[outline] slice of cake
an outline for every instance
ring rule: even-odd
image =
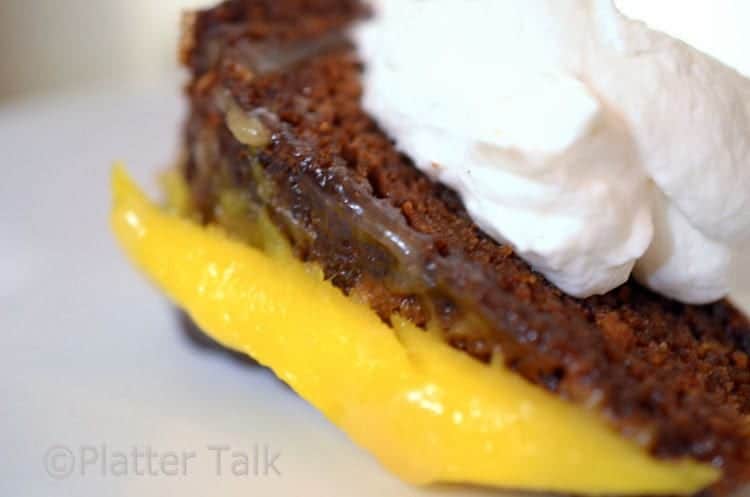
[[[346,32],[368,12],[355,0],[232,0],[187,18],[181,58],[192,74],[187,90],[191,108],[185,131],[185,160],[168,182],[173,211],[188,221],[155,210],[119,175],[113,220],[117,234],[133,258],[211,336],[267,365],[398,474],[417,483],[443,481],[588,494],[729,494],[750,481],[750,322],[727,301],[696,307],[664,298],[631,281],[604,295],[579,300],[563,294],[506,246],[490,238],[475,225],[455,192],[431,180],[400,152],[361,106],[363,66]]]

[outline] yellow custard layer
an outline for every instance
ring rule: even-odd
[[[396,318],[393,329],[382,323],[368,307],[352,300],[322,278],[320,271],[295,259],[271,224],[261,221],[259,230],[267,235],[263,252],[231,239],[217,228],[206,228],[161,209],[146,198],[121,167],[114,170],[112,228],[129,257],[212,337],[227,347],[244,352],[272,370],[355,441],[373,453],[382,464],[408,482],[423,484],[438,482],[470,483],[497,487],[591,494],[691,494],[713,483],[720,475],[714,468],[689,461],[663,461],[652,458],[646,451],[615,433],[597,414],[562,400],[529,383],[500,364],[485,365],[443,343],[438,336]]]

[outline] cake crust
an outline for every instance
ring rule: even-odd
[[[398,150],[361,106],[361,64],[342,31],[367,13],[358,2],[343,0],[233,0],[195,16],[183,56],[193,76],[188,88],[192,111],[185,132],[188,151],[184,173],[191,187],[193,201],[204,223],[222,223],[220,195],[226,190],[246,192],[248,203],[266,210],[291,243],[299,259],[318,263],[335,286],[366,301],[386,322],[397,313],[420,325],[436,324],[449,344],[484,362],[496,356],[529,381],[556,394],[602,412],[614,427],[661,458],[692,458],[721,467],[726,477],[710,491],[722,495],[750,480],[750,323],[727,300],[704,306],[684,305],[659,296],[631,281],[606,295],[578,300],[561,293],[514,254],[512,249],[489,238],[472,222],[456,194],[426,177]],[[250,147],[238,141],[225,122],[230,104],[258,117],[272,137],[266,146]]]

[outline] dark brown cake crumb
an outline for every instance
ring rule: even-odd
[[[631,281],[606,295],[579,300],[561,293],[505,246],[490,239],[470,220],[457,194],[430,180],[399,152],[361,107],[361,63],[340,31],[366,12],[355,0],[233,0],[197,15],[184,57],[194,75],[188,89],[193,109],[185,132],[190,156],[185,170],[196,206],[211,223],[222,188],[240,188],[265,209],[290,240],[299,258],[317,262],[335,285],[364,299],[387,322],[395,312],[422,326],[433,320],[441,326],[447,343],[485,362],[499,353],[508,365],[529,381],[570,400],[599,409],[619,432],[646,446],[657,458],[693,458],[722,468],[725,478],[710,491],[720,496],[750,481],[750,323],[727,300],[704,306],[690,306],[663,298]],[[239,144],[224,123],[227,100],[259,116],[272,133],[271,143],[259,151]]]

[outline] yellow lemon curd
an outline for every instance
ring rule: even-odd
[[[596,494],[692,494],[718,479],[718,470],[695,462],[657,460],[640,447],[616,434],[596,413],[567,402],[531,384],[504,367],[498,359],[488,366],[447,345],[437,336],[396,317],[392,328],[383,323],[368,307],[347,297],[323,278],[319,269],[298,261],[268,220],[259,221],[264,240],[261,250],[232,239],[216,227],[204,228],[176,213],[167,211],[150,202],[119,166],[113,176],[112,228],[128,256],[209,334],[225,346],[247,354],[268,367],[393,472],[410,483],[457,482],[508,488]]]

